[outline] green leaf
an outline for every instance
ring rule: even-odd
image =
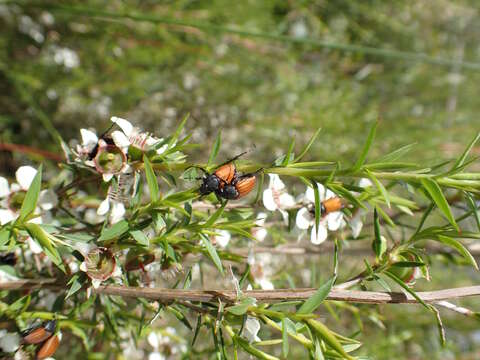
[[[330,292],[335,282],[336,278],[335,276],[330,278],[327,282],[320,286],[316,292],[308,299],[302,305],[297,312],[297,314],[309,314],[314,312],[326,298]]]
[[[430,308],[433,313],[434,313],[437,324],[437,326],[439,334],[440,342],[443,347],[446,345],[446,340],[445,331],[441,317],[439,311],[432,305],[430,305]]]
[[[441,235],[437,235],[437,239],[436,240],[458,251],[466,261],[470,264],[476,269],[479,270],[478,265],[475,259],[469,251],[457,240],[447,236]]]
[[[315,333],[327,344],[334,350],[348,360],[354,360],[343,348],[340,342],[335,336],[325,325],[320,322],[313,319],[309,319],[305,321]]]
[[[380,259],[385,252],[387,247],[386,245],[386,241],[382,238],[380,230],[380,224],[378,215],[377,210],[375,206],[374,213],[374,239],[372,245],[372,247],[375,253],[377,260]]]
[[[159,199],[159,191],[157,179],[155,175],[154,171],[149,160],[147,156],[144,156],[143,161],[144,159],[145,173],[147,182],[150,193],[151,198],[151,202],[154,203],[158,201]]]
[[[252,306],[256,303],[256,299],[249,297],[248,297],[244,299],[237,305],[232,306],[225,308],[225,310],[233,314],[238,316],[242,315],[246,313],[248,308]]]
[[[410,294],[421,304],[429,310],[431,310],[430,309],[429,305],[424,302],[415,292],[398,277],[394,274],[389,271],[386,271],[383,273],[399,285],[406,291]]]
[[[6,228],[4,228],[0,230],[0,246],[4,246],[9,241],[10,237],[10,230]]]
[[[360,155],[355,164],[352,168],[352,172],[356,172],[357,171],[362,167],[365,162],[367,155],[372,144],[376,133],[376,129],[379,122],[375,122],[370,129],[366,142]]]
[[[221,146],[221,130],[219,130],[213,147],[208,160],[207,164],[207,168],[209,168],[212,164],[218,154],[219,150]]]
[[[65,298],[65,300],[67,299],[79,290],[80,290],[83,284],[84,283],[80,280],[80,276],[79,274],[75,274],[70,280],[67,285],[71,285],[71,286]]]
[[[190,114],[186,114],[185,116],[177,128],[175,132],[172,136],[169,143],[168,148],[169,148],[173,147],[176,142],[177,141],[184,126],[189,117]]]
[[[43,228],[36,224],[29,222],[24,225],[26,229],[32,238],[36,240],[42,248],[46,254],[52,261],[55,264],[63,271],[65,270],[62,260],[57,250],[54,246],[51,239],[51,235],[46,232]]]
[[[259,359],[266,360],[278,360],[280,359],[276,357],[262,351],[256,348],[250,344],[246,340],[242,338],[235,334],[234,339],[235,343],[236,343],[240,346],[247,352],[252,355],[253,355]]]
[[[223,213],[224,210],[227,203],[226,201],[222,203],[221,207],[216,210],[205,223],[203,226],[203,227],[208,228],[212,226]]]
[[[23,223],[26,218],[31,214],[32,214],[36,207],[41,187],[42,173],[42,169],[43,165],[41,164],[38,169],[36,175],[32,181],[23,201],[20,211],[19,219],[19,223]]]
[[[448,220],[457,231],[460,231],[458,226],[452,213],[448,203],[441,189],[438,184],[434,180],[428,179],[421,179],[421,183],[432,199],[433,201],[446,217]]]
[[[390,207],[391,209],[390,199],[389,195],[387,191],[381,182],[377,179],[373,173],[367,170],[367,173],[369,177],[376,186],[383,197],[389,209]]]
[[[283,318],[282,321],[282,352],[284,357],[287,358],[288,356],[289,350],[289,346],[288,335],[287,326],[285,318]]]
[[[318,128],[304,148],[302,150],[300,153],[293,161],[295,163],[302,159],[303,157],[308,151],[313,144],[315,140],[319,134],[321,130],[321,128]]]
[[[101,233],[101,235],[98,239],[97,241],[107,241],[118,238],[129,230],[129,225],[127,221],[123,220],[121,220],[109,228],[104,228]]]
[[[480,233],[480,217],[479,212],[477,208],[476,204],[472,197],[470,193],[466,192],[465,191],[465,195],[467,199],[468,204],[472,211],[479,231]],[[1,239],[0,242],[1,244]]]
[[[379,160],[374,163],[388,163],[393,162],[402,157],[411,150],[412,147],[416,145],[416,143],[412,143],[401,147],[385,155],[378,159]]]
[[[293,138],[290,143],[288,150],[283,161],[282,166],[287,166],[290,162],[292,159],[293,151],[295,143],[295,138]]]
[[[452,170],[455,169],[462,167],[468,155],[476,143],[480,138],[480,132],[478,133],[477,133],[473,140],[472,140],[463,153],[460,157],[455,163],[452,167]]]
[[[149,245],[149,240],[143,232],[139,230],[132,230],[134,231],[130,231],[130,235],[134,238],[137,243],[143,246],[148,247]]]
[[[223,267],[223,266],[215,248],[211,243],[210,239],[206,236],[203,234],[201,234],[202,243],[204,244],[211,259],[219,271],[222,275],[224,274]]]
[[[20,298],[8,306],[8,311],[15,313],[21,313],[25,311],[28,307],[31,301],[31,295],[27,295]]]

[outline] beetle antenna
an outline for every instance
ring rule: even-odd
[[[207,170],[199,166],[195,165],[190,165],[192,166],[188,166],[187,169],[186,167],[184,171],[186,171],[191,168],[195,168],[199,169],[205,173],[203,174],[209,174]]]
[[[112,123],[99,137],[99,139],[103,138],[116,124],[117,123]]]

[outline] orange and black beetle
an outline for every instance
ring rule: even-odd
[[[51,320],[46,322],[39,326],[29,329],[23,333],[23,339],[25,343],[30,344],[37,344],[42,342],[50,338],[54,334],[56,326],[56,320]]]
[[[36,359],[38,360],[47,358],[53,355],[56,351],[59,345],[60,341],[59,336],[55,335],[47,339],[42,346],[40,348],[37,353]]]
[[[238,199],[247,195],[254,187],[256,183],[256,173],[251,173],[240,176],[234,178],[231,183],[224,185],[223,187],[216,191],[216,193],[218,196],[228,200],[233,200]]]
[[[0,254],[0,265],[8,265],[13,266],[16,264],[17,260],[15,253],[11,252],[7,252],[9,253],[4,253]]]
[[[237,176],[236,168],[233,162],[240,157],[248,152],[244,152],[228,160],[217,167],[213,173],[208,173],[204,168],[197,167],[204,172],[204,176],[198,179],[204,180],[203,181],[199,189],[200,195],[207,195],[213,192],[217,192],[221,189],[223,189],[225,185],[231,184]]]

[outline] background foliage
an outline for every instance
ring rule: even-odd
[[[0,7],[0,131],[2,143],[22,144],[60,154],[53,137],[56,130],[66,139],[78,138],[79,127],[107,128],[110,114],[122,116],[159,136],[171,134],[181,118],[190,113],[186,127],[194,142],[202,144],[201,150],[189,153],[194,160],[206,162],[218,130],[223,129],[221,157],[231,156],[256,144],[256,150],[248,156],[259,163],[270,162],[286,150],[292,137],[305,144],[316,129],[322,126],[322,134],[307,155],[316,160],[338,160],[348,163],[360,152],[370,125],[380,118],[376,145],[371,148],[372,157],[406,144],[416,142],[415,150],[406,155],[408,160],[436,163],[459,154],[478,129],[479,102],[476,94],[480,77],[478,4],[474,1],[328,1],[269,1],[233,2],[219,1],[174,1],[3,2]],[[479,345],[478,321],[449,313],[444,315],[448,344],[443,350],[438,342],[436,325],[429,314],[419,306],[378,306],[384,326],[380,326],[377,314],[365,323],[363,352],[379,359],[408,358],[476,358]],[[437,261],[432,282],[420,281],[421,289],[452,287],[475,283],[479,276],[473,268],[450,266]],[[306,282],[288,267],[276,277],[278,287],[291,281],[307,286],[325,283],[331,270],[330,256],[304,256],[302,265],[313,274]],[[10,174],[20,165],[41,159],[39,155],[5,151],[0,153],[1,174]],[[350,316],[331,321],[343,333],[350,334],[357,331]],[[304,189],[295,183],[292,190],[298,193]],[[287,263],[287,257],[279,256],[278,263]],[[370,306],[360,306],[361,311],[370,312]],[[438,58],[455,60],[443,64]],[[418,58],[420,52],[432,57]],[[472,305],[474,300],[466,301],[461,304]]]

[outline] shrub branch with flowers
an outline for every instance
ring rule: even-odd
[[[109,358],[109,354],[121,354],[126,358],[138,358],[161,359],[187,357],[239,358],[242,352],[261,359],[295,358],[336,359],[355,359],[362,346],[361,338],[341,335],[326,325],[324,309],[352,312],[361,321],[358,308],[346,303],[420,303],[438,324],[441,343],[446,340],[438,307],[475,317],[477,313],[446,301],[451,297],[480,295],[479,286],[433,292],[417,292],[414,280],[436,276],[429,271],[433,258],[432,242],[448,255],[453,263],[479,268],[470,251],[472,242],[480,238],[480,221],[477,208],[480,189],[480,173],[466,171],[476,159],[468,155],[480,136],[475,137],[458,159],[426,167],[401,160],[413,145],[405,146],[374,160],[367,157],[375,135],[376,123],[371,129],[361,153],[352,165],[323,161],[302,161],[321,130],[296,154],[294,140],[285,154],[268,165],[235,160],[238,173],[257,172],[257,188],[251,196],[231,201],[198,192],[203,177],[199,167],[213,173],[222,138],[219,132],[206,164],[190,164],[186,154],[198,145],[188,143],[191,136],[183,134],[184,118],[173,135],[161,138],[145,132],[123,118],[111,117],[112,128],[100,135],[88,129],[81,129],[81,140],[68,146],[60,139],[66,160],[53,172],[22,165],[16,172],[16,183],[0,176],[0,333],[1,355],[40,354],[39,345],[25,343],[25,335],[48,320],[56,320],[55,334],[62,333],[58,353],[81,357],[87,352],[92,359]],[[333,265],[329,279],[316,288],[285,288],[286,282],[276,276],[272,258],[278,246],[324,247],[328,242]],[[343,271],[343,255],[359,238],[370,243],[372,257],[366,256],[353,275]],[[173,318],[184,324],[176,328],[165,325]],[[294,195],[292,184],[305,186],[305,190]],[[82,351],[66,345],[80,341]],[[360,285],[362,292],[348,289]],[[260,252],[257,242],[265,244]]]

